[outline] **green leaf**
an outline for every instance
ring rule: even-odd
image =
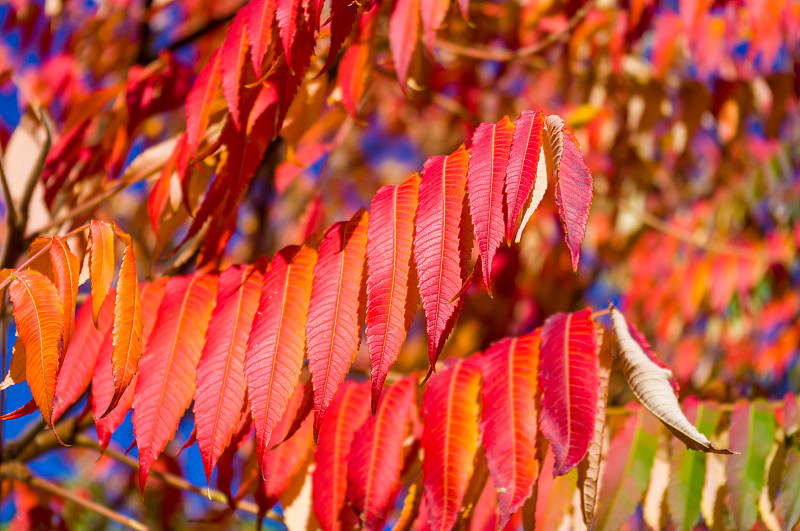
[[[611,443],[602,478],[600,493],[597,504],[597,512],[593,529],[596,531],[620,529],[622,525],[634,512],[641,501],[648,485],[658,445],[658,434],[659,424],[655,417],[639,406],[635,413],[627,418],[623,427]]]
[[[772,410],[766,403],[759,401],[750,403],[741,402],[736,406],[731,416],[730,433],[731,449],[738,454],[729,457],[727,472],[729,494],[727,498],[727,505],[732,515],[736,529],[750,530],[758,519],[758,501],[766,480],[767,459],[775,436],[776,424]]]
[[[700,503],[705,480],[707,455],[702,452],[690,450],[678,439],[672,439],[671,444],[671,457],[670,461],[671,477],[668,487],[668,494],[669,514],[677,531],[688,531],[694,528],[700,515]],[[697,426],[698,430],[705,435],[713,434],[721,416],[720,412],[713,404],[701,403],[694,397],[690,397],[684,403],[683,408],[689,421]]]

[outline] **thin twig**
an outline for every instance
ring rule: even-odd
[[[209,488],[205,489],[192,484],[181,477],[170,473],[152,469],[150,475],[159,479],[169,486],[200,495],[212,501],[228,506],[228,500],[226,495],[220,491]],[[94,449],[113,459],[134,469],[139,470],[139,461],[109,447],[103,451],[97,442],[85,435],[76,435],[74,445]],[[250,501],[242,500],[237,504],[237,508],[247,513],[258,514],[258,506]],[[267,514],[271,519],[279,520],[281,516],[271,511]]]
[[[435,44],[438,48],[454,54],[475,59],[503,62],[513,62],[526,59],[536,55],[565,38],[579,24],[586,18],[595,4],[595,0],[589,0],[571,17],[563,29],[550,35],[537,43],[514,50],[495,47],[478,47],[458,44],[440,39],[436,39]]]
[[[605,198],[597,197],[594,201],[608,204],[633,216],[646,226],[709,252],[740,258],[756,262],[762,259],[761,255],[745,248],[712,241],[703,241],[694,234],[677,228],[646,211],[619,204]]]
[[[4,155],[1,148],[0,150],[0,181],[2,184],[4,199],[6,204],[7,220],[8,229],[11,230],[11,228],[17,224],[17,218],[16,211],[11,194],[4,166],[4,160],[3,162]]]
[[[111,520],[137,531],[148,531],[148,527],[134,518],[119,513],[105,506],[80,496],[54,483],[33,475],[26,466],[18,462],[12,462],[0,466],[0,477],[22,481],[34,488],[73,502]]]

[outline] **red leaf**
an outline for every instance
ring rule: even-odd
[[[506,233],[507,240],[510,242],[514,236],[518,218],[533,188],[536,179],[542,143],[543,113],[524,110],[516,122],[508,165],[505,178],[506,210],[507,214]]]
[[[44,276],[32,269],[13,273],[9,291],[17,333],[23,342],[26,354],[26,366],[25,375],[33,397],[46,423],[52,426],[51,422],[60,351],[59,343],[62,335],[64,318],[61,300],[55,286]]]
[[[311,12],[315,9],[309,0],[276,0],[276,16],[279,35],[282,43],[287,65],[293,73],[301,75],[308,66],[314,46],[314,28],[316,24],[315,18]]]
[[[327,58],[322,70],[323,73],[332,65],[338,54],[346,38],[350,35],[358,13],[359,4],[345,0],[334,0],[331,5],[330,28],[330,44]],[[365,13],[365,16],[370,18],[369,13],[378,9]],[[365,22],[361,22],[361,27],[364,27]],[[360,38],[363,33],[360,31]]]
[[[314,248],[290,246],[280,251],[273,260],[264,276],[259,304],[247,345],[244,368],[249,392],[249,400],[257,437],[257,451],[262,467],[277,425],[285,413],[291,396],[296,387],[303,362],[306,321],[311,293],[312,274],[317,256]],[[265,475],[269,472],[267,468],[262,468]]]
[[[415,225],[414,258],[419,279],[419,290],[427,321],[429,363],[434,367],[455,318],[456,304],[451,302],[460,291],[464,275],[464,268],[461,262],[461,247],[468,242],[460,241],[460,234],[468,161],[468,155],[463,146],[447,157],[435,157],[428,160],[424,166],[419,191],[419,203]]]
[[[11,412],[0,415],[0,421],[12,420],[17,419],[30,414],[37,410],[36,400],[32,399],[24,405],[15,410]]]
[[[114,251],[114,230],[108,223],[92,220],[90,225],[91,229],[90,260],[90,271],[94,322],[96,327],[99,313],[110,288],[113,278],[115,266]]]
[[[116,300],[114,309],[112,369],[115,391],[109,406],[109,410],[115,406],[131,382],[136,373],[142,353],[142,333],[143,321],[140,294],[132,241],[129,235],[123,234],[123,240],[126,244],[120,269],[119,277],[116,289]]]
[[[410,408],[415,406],[415,380],[411,377],[402,380],[389,387],[375,416],[368,418],[355,434],[349,456],[347,497],[361,518],[363,528],[369,530],[380,530],[397,493],[403,461],[403,444],[408,428]]]
[[[221,54],[218,48],[212,55],[206,65],[196,79],[186,99],[186,128],[189,152],[195,153],[206,132],[209,121],[213,101],[221,82]]]
[[[111,356],[112,352],[112,332],[108,329],[98,350],[92,381],[92,404],[96,430],[101,448],[106,448],[114,432],[121,423],[132,406],[138,373],[133,379],[127,389],[122,395],[116,407],[108,412],[108,406],[115,392],[112,374]],[[146,344],[153,330],[160,305],[164,295],[167,278],[158,281],[140,286],[140,296],[144,306],[143,316],[142,343]],[[103,311],[111,304],[107,302]]]
[[[509,520],[532,494],[533,485],[539,475],[539,465],[536,455],[536,442],[538,430],[538,418],[535,398],[538,394],[538,370],[540,339],[538,331],[518,338],[506,338],[491,346],[483,355],[482,370],[483,379],[482,392],[482,418],[480,426],[488,467],[498,491],[501,529]]]
[[[187,140],[188,136],[184,132],[177,141],[174,150],[162,167],[159,177],[150,194],[148,200],[148,213],[154,233],[158,236],[162,216],[170,200],[170,193],[171,181],[176,172],[180,179],[185,172],[189,155],[187,147]]]
[[[168,281],[153,331],[148,341],[140,364],[139,377],[136,385],[133,421],[140,462],[139,481],[143,490],[151,466],[173,435],[181,417],[191,401],[195,390],[196,369],[202,350],[204,337],[214,305],[217,286],[217,277],[198,274],[190,277],[173,277]]]
[[[342,101],[350,116],[357,117],[358,106],[366,90],[368,80],[373,67],[374,45],[379,9],[377,5],[361,15],[357,36],[344,53],[338,67],[337,83],[342,92]]]
[[[230,267],[220,275],[217,302],[212,314],[206,334],[206,340],[197,368],[197,386],[193,407],[198,444],[208,480],[219,457],[228,445],[240,418],[245,401],[246,387],[244,373],[244,362],[246,346],[258,305],[263,275],[251,267]]]
[[[592,199],[593,185],[592,176],[583,159],[580,146],[571,131],[565,126],[563,130],[563,154],[555,172],[557,176],[556,193],[556,200],[565,232],[565,238],[571,257],[573,269],[577,270],[580,254],[580,248],[584,235]]]
[[[397,0],[391,15],[389,23],[389,38],[392,57],[394,62],[398,80],[403,90],[405,90],[408,72],[419,37],[420,15],[420,0]]]
[[[221,82],[225,99],[236,129],[241,129],[240,93],[243,88],[242,76],[248,49],[248,43],[245,29],[247,9],[242,9],[237,14],[230,27],[225,40],[220,48],[221,60]]]
[[[92,319],[92,304],[89,295],[78,311],[75,322],[75,329],[72,340],[64,356],[63,362],[56,381],[55,402],[53,413],[54,422],[58,420],[75,401],[83,394],[92,378],[100,348],[103,341],[103,334],[95,328]],[[112,320],[113,306],[107,301],[100,313],[99,319],[101,329],[109,331]]]
[[[309,452],[313,445],[311,434],[312,428],[312,419],[308,417],[294,436],[276,448],[265,452],[262,463],[263,480],[259,484],[256,500],[262,510],[272,507],[278,500],[305,462]],[[276,430],[276,434],[283,439],[300,403],[302,390],[297,389],[292,398],[293,403],[287,410],[281,420],[280,424]]]
[[[471,214],[475,235],[482,260],[484,285],[491,295],[491,281],[490,274],[494,255],[502,240],[505,226],[503,207],[503,187],[510,154],[514,125],[507,116],[496,124],[482,123],[473,134],[467,183]]]
[[[271,449],[274,449],[277,444],[281,444],[294,435],[299,429],[309,414],[313,411],[314,405],[313,385],[310,379],[303,386],[303,392],[302,399],[294,418],[286,434],[281,441],[273,445]]]
[[[76,302],[80,269],[80,261],[71,251],[66,241],[53,236],[50,251],[50,258],[52,266],[53,280],[61,299],[64,313],[63,348],[67,348],[71,340],[74,328]]]
[[[342,527],[340,514],[344,506],[347,483],[347,473],[350,451],[355,433],[368,417],[367,401],[369,392],[366,386],[350,381],[346,381],[332,402],[320,430],[318,447],[326,450],[319,450],[316,455],[316,467],[313,473],[312,484],[313,509],[323,531],[339,531]]]
[[[314,270],[314,277],[306,331],[308,347],[307,354],[315,395],[315,409],[314,434],[316,439],[326,411],[349,369],[359,345],[361,334],[360,326],[363,318],[361,299],[369,215],[362,209],[348,222],[340,222],[333,225],[327,230],[320,246],[319,259]]]
[[[450,0],[420,0],[421,14],[422,22],[427,46],[430,52],[433,53],[433,46],[436,35],[436,30],[442,27],[445,18],[450,8]]]
[[[553,476],[564,475],[582,460],[587,451],[593,435],[599,383],[595,333],[590,307],[575,313],[558,313],[548,318],[542,328],[542,336],[539,375],[542,392],[541,430],[552,444],[554,456]]]
[[[414,219],[417,208],[419,176],[415,175],[399,186],[384,186],[375,194],[371,207],[371,221],[368,232],[367,247],[367,261],[369,273],[367,280],[367,300],[366,337],[372,368],[372,412],[376,412],[383,384],[389,369],[396,360],[411,322],[415,308],[409,308],[409,275],[412,259],[412,244],[414,233]]]
[[[424,427],[422,438],[424,486],[426,503],[432,528],[438,530],[452,529],[457,521],[473,468],[473,461],[478,445],[478,420],[479,410],[478,397],[480,390],[480,362],[478,357],[467,359],[457,359],[446,369],[429,381],[422,408]]]
[[[257,78],[262,78],[262,63],[265,56],[272,43],[273,27],[275,18],[276,0],[254,0],[246,5],[244,9],[247,13],[244,17],[246,21],[246,33],[251,46],[251,57],[254,70]]]

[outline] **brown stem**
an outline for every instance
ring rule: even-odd
[[[226,495],[220,491],[209,488],[205,489],[192,484],[181,477],[167,472],[162,472],[158,470],[151,470],[150,475],[159,479],[169,486],[206,497],[210,500],[228,506],[228,501]],[[83,435],[76,435],[74,443],[77,446],[91,448],[103,453],[113,459],[134,469],[139,470],[139,465],[138,461],[109,447],[103,452],[98,443],[90,438]],[[245,512],[258,515],[258,506],[250,501],[242,500],[237,504],[237,508]],[[281,520],[280,515],[271,511],[267,514],[272,519]]]
[[[33,475],[26,466],[18,462],[10,462],[0,466],[0,478],[12,479],[24,482],[34,488],[73,502],[124,526],[139,531],[147,531],[149,528],[139,521],[108,508],[91,500],[82,497],[54,483]]]
[[[454,54],[475,59],[503,62],[512,62],[522,60],[538,54],[565,38],[572,30],[586,18],[595,4],[595,0],[589,0],[573,15],[562,30],[551,34],[544,39],[534,44],[514,50],[494,47],[478,47],[458,44],[440,39],[437,39],[435,43],[438,48]]]

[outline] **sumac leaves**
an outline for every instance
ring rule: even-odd
[[[593,435],[599,385],[598,378],[598,359],[595,351],[596,343],[594,324],[591,318],[591,309],[587,308],[573,314],[563,313],[555,314],[547,319],[541,331],[540,380],[542,395],[541,429],[552,445],[554,457],[553,475],[565,475],[582,460],[587,451]]]

